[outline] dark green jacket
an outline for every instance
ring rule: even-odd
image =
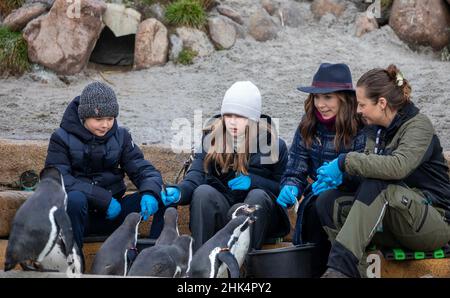
[[[431,203],[435,206],[450,210],[450,184],[447,163],[443,155],[443,151],[432,124],[428,117],[418,112],[420,110],[411,103],[399,111],[388,128],[381,130],[379,148],[381,152],[375,155],[376,137],[379,127],[374,127],[368,131],[365,153],[350,152],[345,156],[341,165],[348,174],[360,176],[367,178],[393,181],[395,183],[402,183],[411,188],[419,189],[424,192]]]

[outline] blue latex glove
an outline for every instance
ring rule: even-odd
[[[158,202],[156,198],[152,195],[146,194],[142,196],[140,204],[141,206],[141,216],[143,217],[143,221],[147,221],[150,216],[154,214],[158,211]]]
[[[164,205],[167,206],[179,202],[181,195],[180,191],[178,188],[174,187],[166,187],[165,190],[166,191],[162,190],[160,194],[161,194],[161,199]]]
[[[250,177],[246,175],[240,174],[240,175],[233,179],[229,181],[228,180],[228,185],[231,190],[247,190],[250,188],[251,184],[251,179]]]
[[[317,171],[317,174],[320,175],[331,178],[332,179],[331,184],[337,187],[338,186],[343,183],[343,172],[340,170],[338,162],[338,158],[335,159],[326,165],[326,163],[320,167]]]
[[[337,187],[333,182],[332,178],[326,176],[320,175],[318,175],[317,179],[312,185],[312,190],[314,195],[318,195],[323,192],[332,189],[336,189]]]
[[[277,203],[281,206],[285,208],[289,207],[295,204],[299,192],[298,187],[290,185],[285,185],[281,190],[279,195],[276,200]]]
[[[108,209],[106,213],[106,219],[111,220],[115,219],[120,213],[121,211],[121,204],[114,198],[112,198],[109,205]]]

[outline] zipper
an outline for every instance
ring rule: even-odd
[[[323,148],[322,143],[320,138],[320,134],[319,136],[316,136],[316,140],[318,141],[319,147],[319,165],[322,165],[323,161]]]

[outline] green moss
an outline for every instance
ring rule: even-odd
[[[20,7],[24,4],[25,0],[0,0],[0,13],[4,15],[5,16],[7,16],[11,11]]]
[[[28,59],[27,43],[23,38],[20,32],[12,32],[5,27],[0,27],[0,76],[9,75],[20,75],[29,70],[30,66]]]
[[[180,53],[176,62],[185,65],[189,65],[193,64],[193,59],[197,56],[197,52],[190,49],[184,48]]]
[[[202,28],[206,23],[206,13],[200,2],[197,0],[177,0],[167,6],[165,17],[169,24],[177,26],[185,26],[197,28]]]

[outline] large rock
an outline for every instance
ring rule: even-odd
[[[28,56],[31,61],[42,65],[60,74],[67,75],[75,74],[79,72],[86,66],[90,55],[100,34],[102,27],[102,16],[106,9],[106,5],[103,1],[95,0],[83,0],[72,4],[64,0],[56,0],[52,8],[49,13],[30,22],[24,29],[23,35],[28,44]],[[78,11],[76,3],[81,3]]]
[[[181,27],[176,29],[177,34],[183,42],[184,47],[192,50],[196,52],[198,57],[207,56],[214,52],[214,47],[205,32],[196,29],[185,27]]]
[[[417,45],[430,46],[436,50],[440,50],[450,43],[450,11],[447,4],[440,0],[396,0],[393,4],[389,24],[400,38],[411,45]]]
[[[48,6],[42,3],[36,3],[32,4],[25,5],[18,9],[13,11],[12,13],[7,16],[3,22],[3,26],[4,25],[13,31],[21,31],[30,21],[47,12]]]
[[[320,19],[323,16],[329,13],[332,14],[337,17],[341,16],[344,11],[345,11],[346,5],[344,1],[340,0],[314,0],[311,5],[311,10],[313,14],[316,19]]]
[[[109,27],[116,37],[124,36],[131,34],[136,34],[141,20],[141,14],[135,10],[131,8],[127,8],[123,5],[110,3],[106,3],[107,7],[105,12],[103,16],[103,21],[105,25]]]
[[[211,39],[215,45],[219,49],[228,49],[232,47],[235,43],[237,34],[235,28],[226,18],[222,16],[214,17],[208,19],[209,32]]]
[[[279,4],[275,2],[272,0],[261,0],[260,2],[262,7],[271,15],[274,15],[278,10]]]
[[[278,11],[279,16],[282,22],[285,26],[294,27],[299,27],[301,23],[302,19],[301,18],[301,12],[297,2],[288,2],[281,5]]]
[[[217,11],[221,14],[231,19],[235,22],[241,25],[245,24],[240,14],[231,8],[227,6],[223,5],[221,5],[217,7]]]
[[[355,34],[358,38],[365,34],[375,30],[378,29],[378,23],[375,18],[371,18],[366,15],[368,14],[363,13],[359,14],[356,20],[355,24],[356,30]]]
[[[166,63],[168,58],[168,51],[169,47],[168,32],[165,26],[161,22],[156,19],[147,19],[140,24],[136,37],[134,64],[134,69],[142,69],[157,65],[162,65]]]
[[[33,192],[17,191],[0,191],[0,237],[7,237],[9,234],[15,214],[19,208],[32,193]]]
[[[270,40],[276,38],[279,29],[276,23],[272,19],[265,9],[259,9],[250,17],[249,34],[258,41],[265,41]]]
[[[151,5],[149,5],[143,1],[135,1],[134,5],[137,11],[141,13],[142,17],[143,20],[151,18],[155,18],[161,22],[167,25],[165,17],[166,8],[162,5],[159,3],[155,3]]]

